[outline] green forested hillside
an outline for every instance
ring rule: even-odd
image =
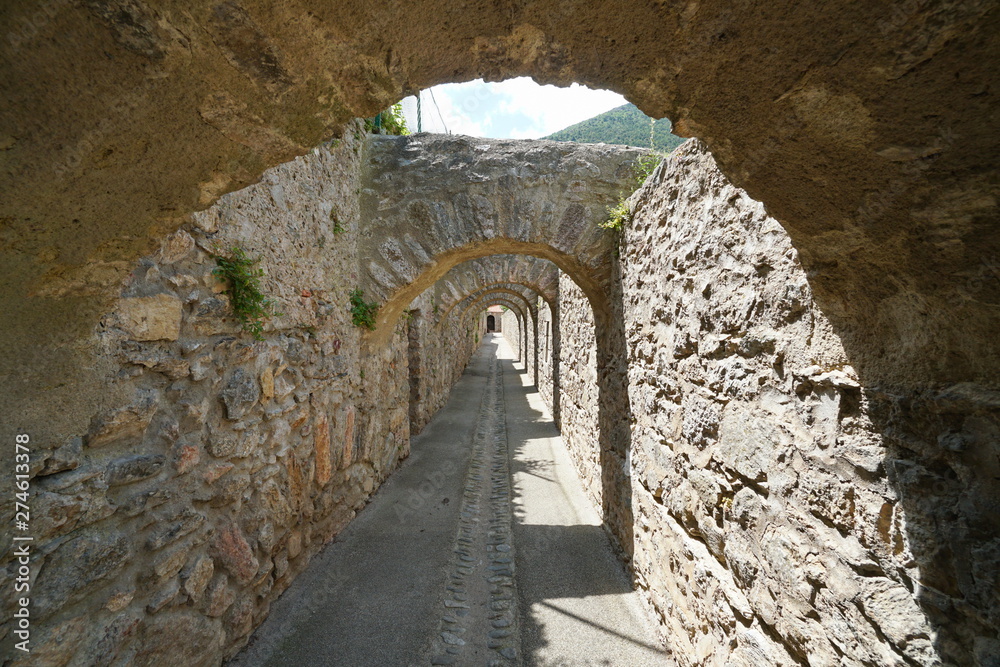
[[[650,118],[644,114],[634,104],[626,104],[552,134],[544,138],[548,140],[619,144],[642,147],[650,147]],[[654,148],[667,153],[685,140],[670,133],[671,124],[669,120],[663,119],[655,122],[653,137]]]

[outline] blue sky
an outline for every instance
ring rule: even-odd
[[[542,137],[626,103],[622,96],[607,90],[592,90],[576,84],[564,89],[549,85],[541,86],[529,78],[522,77],[497,83],[486,83],[481,80],[458,84],[447,84],[436,86],[431,89],[440,111],[440,116],[428,90],[422,92],[422,115],[424,132],[444,132],[446,127],[451,133],[482,137],[529,139]],[[410,97],[403,100],[404,110],[409,128],[416,132],[416,97]]]

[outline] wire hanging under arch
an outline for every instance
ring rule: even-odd
[[[446,134],[450,134],[450,131],[448,129],[435,97],[434,95],[433,88],[427,90],[429,90],[431,97],[433,103],[443,126]]]

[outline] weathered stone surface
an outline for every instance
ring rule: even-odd
[[[99,583],[117,572],[133,556],[132,541],[126,534],[114,534],[108,537],[80,536],[66,542],[47,558],[39,574],[34,588],[35,594],[33,599],[34,609],[39,618],[43,618],[66,604],[82,599]]]
[[[135,596],[136,591],[132,589],[129,590],[117,591],[111,594],[105,603],[105,609],[112,612],[117,612],[123,610],[131,603]]]
[[[173,461],[175,469],[178,475],[182,475],[188,472],[197,466],[201,459],[201,448],[185,441],[180,441],[173,447]]]
[[[192,548],[192,544],[183,544],[165,553],[159,553],[153,563],[153,571],[160,579],[166,579],[174,576],[181,570],[187,560]]]
[[[155,614],[169,605],[177,596],[179,592],[179,584],[176,580],[172,580],[165,585],[151,596],[149,602],[146,607],[146,611],[150,614]]]
[[[258,561],[239,527],[234,524],[230,524],[218,532],[213,544],[213,555],[235,578],[243,583],[249,583],[256,575],[259,565]]]
[[[260,388],[255,378],[242,368],[236,368],[230,375],[229,379],[220,393],[220,398],[225,405],[227,418],[231,420],[242,419],[260,398]]]
[[[962,589],[957,577],[972,574],[938,535],[956,520],[979,522],[987,487],[966,492],[944,480],[947,470],[964,468],[955,458],[984,436],[972,435],[974,416],[993,409],[991,391],[965,386],[902,398],[881,396],[864,382],[849,361],[844,343],[816,307],[794,250],[762,208],[721,178],[698,146],[691,143],[675,152],[631,202],[637,213],[622,237],[623,313],[627,341],[631,435],[633,567],[663,619],[666,637],[680,664],[984,664],[972,647],[995,631],[988,603]],[[541,333],[540,387],[549,404],[558,396],[564,437],[595,502],[608,487],[595,436],[598,399],[593,394],[595,330],[584,294],[563,274],[560,279],[558,316],[539,300]],[[995,573],[1000,560],[986,545],[970,553],[969,561]],[[932,455],[892,454],[897,438]],[[963,429],[947,426],[930,415],[962,414]],[[936,592],[899,580],[905,570]],[[968,534],[956,529],[953,539],[968,544]],[[558,371],[559,391],[554,391],[550,373]],[[976,433],[995,433],[982,421]]]
[[[121,300],[119,307],[120,325],[132,339],[138,341],[175,340],[179,339],[183,305],[176,296],[165,294],[150,297],[137,297]]]
[[[155,529],[151,532],[145,545],[151,550],[158,550],[201,527],[205,521],[205,515],[190,509],[186,509],[165,520]]]
[[[166,460],[163,455],[134,455],[112,461],[107,468],[105,477],[109,486],[117,486],[134,483],[157,475],[163,467]]]
[[[313,433],[315,458],[316,464],[315,471],[317,484],[324,486],[330,479],[332,467],[330,453],[330,438],[329,423],[326,417],[322,416],[317,422]]]
[[[168,237],[161,247],[159,253],[159,259],[162,264],[173,264],[185,258],[195,247],[194,240],[187,231],[182,229]]]
[[[214,573],[214,562],[210,557],[203,555],[198,557],[192,562],[191,562],[182,574],[184,592],[196,603],[200,600],[206,588]]]
[[[129,438],[138,438],[144,433],[157,410],[159,397],[155,391],[149,390],[138,390],[133,399],[129,404],[109,410],[95,417],[91,422],[87,442],[88,447],[102,447]]]
[[[206,667],[217,663],[224,639],[223,633],[219,632],[218,624],[206,617],[189,611],[172,611],[159,614],[146,622],[142,627],[140,649],[136,654],[136,664],[144,665],[181,664]]]
[[[222,616],[235,601],[236,593],[227,585],[227,578],[223,575],[214,579],[207,588],[205,599],[205,614],[213,618]]]
[[[83,439],[80,437],[73,437],[70,441],[55,450],[45,461],[44,466],[38,473],[39,476],[45,476],[77,468],[80,464],[83,446]]]
[[[110,504],[105,496],[94,489],[81,489],[79,493],[69,494],[53,493],[41,490],[37,491],[31,499],[32,517],[31,529],[33,538],[40,541],[48,539],[56,535],[68,533],[77,528],[97,522],[114,514],[116,507]]]

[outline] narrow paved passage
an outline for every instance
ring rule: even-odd
[[[555,427],[507,343],[498,335],[489,335],[442,409],[412,443],[411,456],[331,545],[325,548],[275,605],[247,648],[230,663],[232,667],[337,665],[381,667],[415,665],[673,665],[657,645],[654,631],[583,490]]]

